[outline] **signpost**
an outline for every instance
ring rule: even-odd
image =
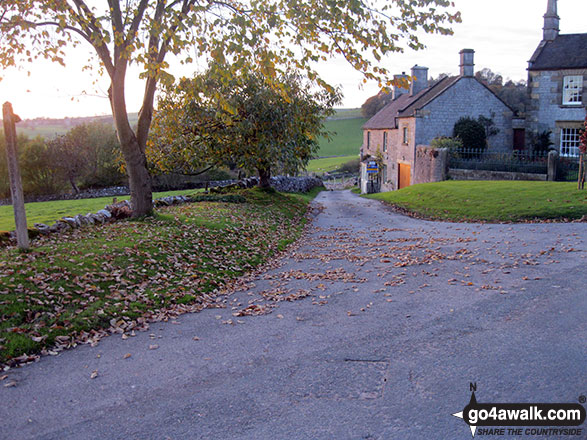
[[[367,165],[367,173],[370,174],[377,174],[379,170],[378,171],[378,166],[377,162],[373,161],[369,161]]]
[[[23,191],[21,177],[18,163],[17,148],[16,129],[15,124],[20,121],[20,118],[14,114],[11,103],[7,102],[3,106],[3,120],[9,178],[16,228],[17,244],[20,249],[25,250],[29,250],[29,241]]]

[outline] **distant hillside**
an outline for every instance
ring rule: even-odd
[[[320,157],[331,156],[345,156],[358,154],[362,140],[362,132],[361,127],[366,121],[361,115],[361,109],[337,109],[336,114],[327,119],[325,124],[328,131],[336,133],[330,143],[325,139],[320,140],[320,150],[318,154]],[[80,124],[98,121],[107,124],[113,124],[113,116],[76,117],[58,119],[46,118],[40,118],[24,120],[17,124],[17,132],[32,137],[40,136],[46,138],[51,138],[64,134],[73,127]],[[138,118],[138,113],[131,113],[129,117],[131,125],[136,125]]]
[[[17,132],[32,137],[40,136],[46,138],[52,138],[56,136],[64,134],[73,127],[84,123],[97,122],[113,125],[113,119],[110,114],[105,116],[75,117],[71,117],[59,119],[49,118],[45,118],[25,119],[17,124]],[[135,125],[138,120],[138,113],[131,113],[129,117],[131,125]]]

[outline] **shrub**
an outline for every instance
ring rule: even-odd
[[[458,138],[444,137],[436,137],[431,142],[431,146],[435,148],[446,148],[452,150],[462,149],[463,145],[462,141]]]
[[[358,173],[360,168],[360,160],[361,159],[358,158],[351,160],[343,164],[336,170],[337,172],[348,173]]]
[[[479,121],[469,117],[461,117],[455,124],[453,130],[453,137],[460,139],[465,149],[483,149],[487,147],[487,137],[485,127]]]

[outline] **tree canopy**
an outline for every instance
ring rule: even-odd
[[[392,85],[386,68],[379,66],[383,56],[409,48],[418,49],[424,47],[416,33],[419,29],[429,33],[451,34],[450,24],[461,19],[459,13],[452,11],[454,4],[449,0],[395,0],[387,2],[356,0],[225,0],[221,1],[171,0],[98,0],[91,2],[83,0],[3,0],[0,4],[0,65],[5,68],[36,60],[39,56],[64,65],[68,49],[85,43],[93,47],[96,57],[88,63],[110,79],[109,96],[116,127],[128,174],[134,215],[144,215],[152,210],[151,186],[145,154],[157,85],[160,80],[170,84],[173,78],[166,60],[168,53],[176,54],[182,62],[190,62],[197,58],[206,63],[211,60],[231,66],[220,78],[226,80],[246,64],[253,62],[266,77],[274,78],[277,72],[290,68],[304,70],[311,80],[327,88],[332,87],[315,73],[315,64],[336,55],[343,56],[353,68],[363,73],[365,79],[378,81],[381,87]],[[126,73],[131,62],[141,66],[145,87],[137,128],[133,130],[128,121],[125,88]]]
[[[338,93],[326,90],[312,91],[309,83],[296,74],[281,74],[270,81],[261,73],[246,69],[225,83],[213,71],[223,66],[214,66],[206,72],[191,79],[182,79],[177,86],[170,87],[160,103],[154,119],[152,134],[147,151],[150,162],[161,171],[189,173],[206,166],[222,163],[230,163],[249,172],[258,172],[261,186],[267,186],[272,170],[292,175],[306,165],[308,161],[318,150],[318,137],[326,134],[323,129],[323,120],[334,111],[332,107],[341,99]]]

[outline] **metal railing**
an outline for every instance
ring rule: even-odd
[[[451,150],[449,156],[449,167],[454,168],[476,170],[480,170],[527,173],[546,174],[548,167],[548,152],[532,152],[522,151],[498,152],[482,149],[461,148],[459,149]]]

